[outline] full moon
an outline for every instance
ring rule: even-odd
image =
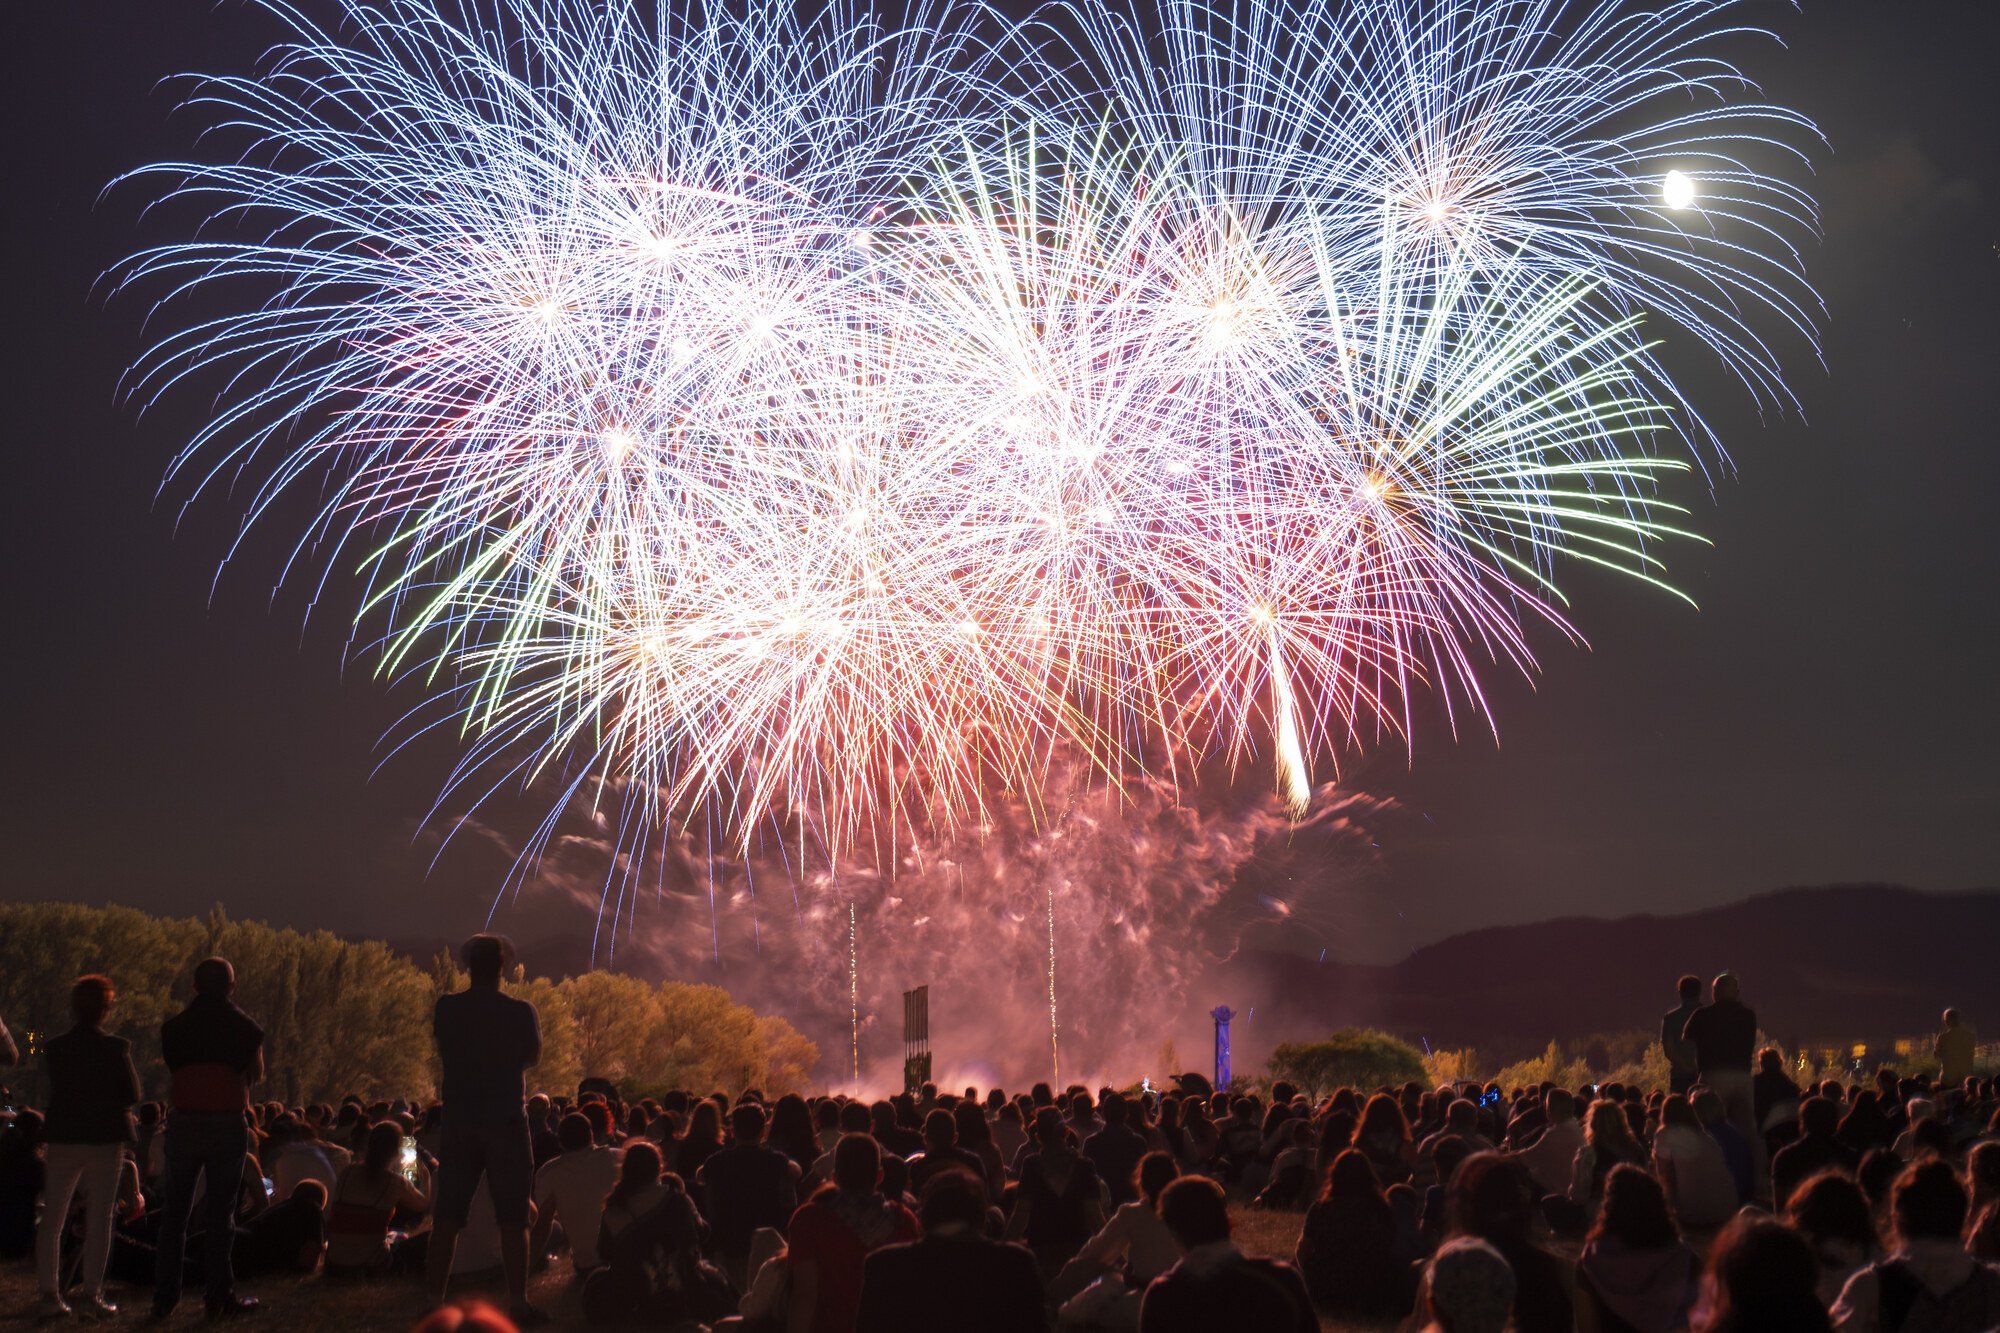
[[[1666,173],[1663,183],[1663,196],[1665,205],[1672,210],[1683,210],[1693,206],[1697,196],[1696,184],[1690,176],[1679,170],[1671,170]]]

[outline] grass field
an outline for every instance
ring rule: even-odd
[[[316,1276],[303,1279],[273,1279],[244,1283],[242,1290],[263,1300],[265,1313],[248,1327],[291,1333],[350,1333],[361,1330],[405,1330],[425,1312],[427,1304],[415,1283],[386,1282],[354,1285],[329,1283]],[[1248,1252],[1288,1258],[1296,1244],[1302,1214],[1235,1210],[1236,1237]],[[0,1327],[26,1327],[31,1319],[36,1293],[32,1264],[26,1260],[0,1263]],[[534,1280],[531,1297],[555,1318],[555,1328],[584,1329],[579,1296],[569,1283],[567,1261],[558,1261],[554,1269]],[[121,1306],[120,1318],[104,1327],[143,1327],[149,1308],[149,1292],[114,1287],[106,1294]],[[203,1327],[199,1288],[190,1289],[170,1327]],[[1342,1333],[1360,1333],[1368,1327],[1327,1323],[1322,1327]],[[478,1288],[466,1288],[462,1294],[482,1294]],[[482,1293],[499,1298],[497,1289]]]

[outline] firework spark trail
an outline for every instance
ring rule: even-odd
[[[1051,1053],[1052,1087],[1062,1088],[1057,991],[1057,962],[1055,900],[1055,888],[1052,882],[1046,886],[1047,900],[1047,923],[1048,927],[1047,960],[1049,1030]]]
[[[848,955],[852,1083],[854,1094],[859,1095],[861,1086],[858,945],[855,905],[850,898],[848,905]]]
[[[1270,755],[1293,811],[1346,752],[1415,741],[1421,701],[1488,726],[1485,669],[1534,670],[1534,622],[1574,640],[1556,573],[1570,559],[1667,587],[1659,547],[1688,534],[1659,484],[1719,445],[1664,369],[1644,320],[1709,349],[1764,402],[1789,401],[1764,325],[1812,334],[1816,304],[1799,266],[1813,206],[1788,178],[1811,126],[1757,98],[1717,45],[1741,34],[1732,0],[1351,0],[1125,12],[1084,0],[1012,26],[976,3],[920,4],[895,28],[838,2],[806,18],[780,0],[639,9],[618,0],[350,0],[324,29],[282,0],[263,0],[294,32],[259,77],[206,79],[193,100],[220,124],[215,158],[138,173],[212,215],[195,239],[140,252],[119,277],[169,300],[215,288],[240,304],[162,339],[130,381],[143,400],[200,375],[227,376],[221,409],[175,461],[175,477],[255,480],[246,525],[299,485],[327,486],[294,557],[362,567],[360,635],[432,692],[398,737],[454,730],[464,747],[440,804],[466,810],[523,783],[612,800],[632,839],[719,822],[739,847],[808,823],[825,854],[987,826],[1000,792],[1038,803],[1060,754],[1119,784]],[[522,847],[521,883],[550,846],[554,815]],[[632,883],[611,878],[603,902],[630,927]],[[1051,1057],[1058,1055],[1050,905]]]

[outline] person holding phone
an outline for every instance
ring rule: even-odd
[[[361,1160],[343,1169],[330,1196],[325,1267],[330,1277],[376,1275],[387,1269],[393,1253],[390,1227],[398,1211],[420,1215],[429,1210],[431,1198],[414,1184],[409,1172],[415,1167],[414,1140],[405,1137],[399,1124],[385,1120],[370,1128]]]

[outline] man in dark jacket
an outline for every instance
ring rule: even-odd
[[[985,1187],[971,1173],[955,1169],[937,1172],[924,1187],[919,1210],[925,1236],[919,1241],[883,1246],[865,1258],[855,1329],[881,1333],[1039,1333],[1047,1328],[1044,1287],[1034,1257],[1022,1246],[987,1238],[982,1231],[986,1215]]]
[[[747,1283],[747,1268],[752,1237],[758,1229],[767,1227],[783,1233],[797,1204],[798,1166],[782,1152],[763,1143],[768,1123],[763,1108],[752,1100],[735,1106],[730,1115],[731,1143],[711,1155],[697,1173],[705,1217],[712,1229],[711,1240],[732,1280],[741,1287]]]
[[[69,1315],[60,1272],[61,1243],[74,1195],[81,1191],[86,1219],[79,1303],[91,1314],[109,1317],[117,1310],[102,1294],[125,1149],[134,1139],[130,1109],[139,1099],[140,1091],[127,1040],[103,1031],[116,994],[112,982],[101,975],[85,975],[74,984],[71,995],[72,1029],[45,1044],[42,1060],[50,1088],[44,1136],[47,1145],[44,1207],[36,1244],[42,1318]]]
[[[1771,1171],[1775,1209],[1782,1213],[1793,1190],[1811,1176],[1826,1168],[1836,1168],[1852,1173],[1858,1167],[1859,1155],[1835,1136],[1839,1119],[1839,1105],[1824,1097],[1811,1097],[1800,1104],[1800,1138],[1780,1150],[1772,1160]]]
[[[1318,1321],[1302,1278],[1294,1266],[1277,1260],[1246,1257],[1231,1241],[1226,1202],[1221,1186],[1204,1176],[1184,1176],[1168,1185],[1159,1198],[1160,1219],[1186,1252],[1182,1259],[1148,1286],[1141,1305],[1139,1333],[1212,1333],[1218,1329],[1255,1329],[1262,1333],[1317,1333]]]
[[[226,1319],[256,1312],[258,1300],[236,1295],[232,1260],[236,1208],[249,1146],[246,1117],[249,1087],[264,1077],[262,1029],[232,1001],[235,973],[227,960],[213,956],[195,966],[191,1003],[161,1026],[162,1055],[172,1080],[165,1128],[165,1172],[153,1310],[156,1320],[170,1315],[181,1294],[187,1227],[198,1179],[204,1182],[206,1305],[210,1319]]]

